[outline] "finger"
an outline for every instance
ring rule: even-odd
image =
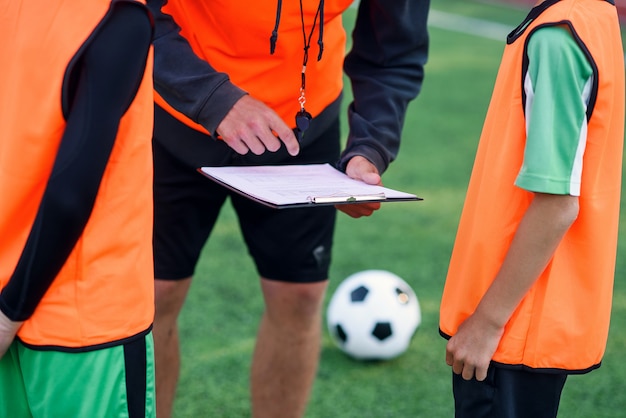
[[[346,174],[350,177],[364,182],[368,184],[379,185],[381,184],[381,179],[377,169],[370,161],[360,156],[356,156],[351,159],[346,168]]]
[[[475,373],[475,369],[473,365],[464,364],[463,369],[461,374],[464,380],[470,380],[474,377]]]
[[[365,216],[369,216],[369,214],[363,212],[363,210],[357,207],[354,207],[358,205],[347,204],[349,205],[337,205],[337,208],[349,216],[353,218],[359,218]]]
[[[361,217],[361,215],[351,207],[349,207],[353,205],[335,205],[335,208],[353,218],[357,218]]]
[[[369,216],[373,214],[376,210],[380,209],[382,203],[378,202],[370,202],[372,203],[358,204],[353,205],[357,211],[362,215],[360,216]]]
[[[446,360],[445,358],[446,363],[448,366],[452,366],[454,361],[454,357],[452,353],[450,351],[446,350]]]
[[[256,155],[262,155],[266,150],[264,143],[255,135],[251,134],[240,139],[251,152]]]
[[[475,376],[478,381],[483,381],[486,379],[488,370],[488,367],[477,367],[475,371]]]
[[[372,185],[381,185],[381,178],[379,174],[375,172],[366,172],[361,175],[361,179],[364,183]]]
[[[263,145],[267,151],[274,152],[279,151],[281,144],[281,142],[273,132],[268,130],[269,131],[264,131],[258,134],[257,136],[260,141]]]
[[[240,139],[239,138],[233,139],[229,139],[225,137],[222,137],[223,141],[232,149],[236,152],[241,155],[245,155],[246,154],[250,151],[246,144]]]
[[[373,203],[339,205],[336,205],[336,208],[350,216],[354,218],[359,218],[365,216],[369,216],[375,211],[379,209],[381,205],[380,202],[372,202]]]
[[[278,128],[274,129],[278,138],[285,146],[287,150],[290,155],[294,156],[298,155],[300,149],[300,145],[293,131],[285,125]]]
[[[452,368],[453,372],[458,375],[461,375],[463,372],[464,368],[464,364],[462,361],[456,360],[453,363]]]

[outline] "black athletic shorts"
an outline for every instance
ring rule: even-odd
[[[258,156],[252,154],[241,156],[230,149],[225,143],[187,127],[157,106],[155,110],[155,130],[153,143],[154,163],[154,240],[155,278],[166,280],[178,280],[192,276],[201,251],[213,228],[223,204],[229,198],[237,214],[243,237],[260,276],[275,280],[293,282],[311,282],[322,281],[328,278],[336,213],[336,209],[332,206],[292,209],[272,209],[233,193],[197,172],[200,166],[325,163],[333,164],[338,160],[340,144],[340,130],[338,114],[339,99],[323,113],[333,118],[324,117],[316,126],[314,119],[302,142],[299,156],[290,157],[283,146],[279,151]],[[221,257],[219,253],[210,256]]]
[[[475,378],[468,381],[464,380],[461,376],[453,373],[453,390],[455,402],[455,418],[556,418],[560,401],[562,390],[566,381],[567,375],[563,373],[546,373],[516,369],[511,369],[490,365],[486,380],[478,382]]]

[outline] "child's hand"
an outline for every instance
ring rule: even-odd
[[[501,339],[504,329],[498,327],[474,314],[466,319],[460,326],[455,335],[451,337],[446,346],[446,363],[452,367],[454,373],[461,375],[465,380],[469,380],[475,377],[478,381],[482,381],[486,378],[489,365]]]

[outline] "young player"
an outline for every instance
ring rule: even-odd
[[[0,0],[0,61],[0,126],[3,136],[0,145],[0,380],[0,416],[46,418],[88,417],[96,418],[155,416],[153,357],[151,327],[154,312],[152,240],[152,167],[151,138],[153,114],[150,43],[152,38],[151,16],[143,3],[127,0],[65,1],[61,0]]]
[[[566,375],[588,372],[600,366],[608,334],[617,240],[624,129],[624,58],[616,8],[613,0],[548,0],[538,2],[521,24],[508,37],[483,130],[455,242],[441,304],[440,333],[448,339],[445,362],[452,367],[456,417],[556,417]]]

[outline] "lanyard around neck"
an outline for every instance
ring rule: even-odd
[[[321,60],[323,53],[323,36],[324,14],[324,0],[320,0],[316,12],[310,32],[307,37],[305,28],[304,15],[302,0],[299,0],[300,6],[300,12],[303,41],[303,61],[301,75],[301,79],[300,94],[298,100],[300,108],[295,117],[297,129],[300,139],[308,127],[312,117],[304,108],[306,101],[305,89],[306,85],[306,68],[308,61],[308,54],[310,47],[312,37],[319,17],[319,34],[318,41],[319,51],[317,61]],[[282,0],[278,0],[275,24],[274,29],[270,38],[270,54],[274,53],[278,37],[278,29],[280,20],[282,5]]]

